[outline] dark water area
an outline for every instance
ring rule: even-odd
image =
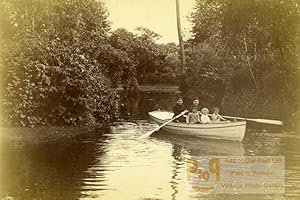
[[[121,112],[121,118],[130,119],[147,119],[148,117],[148,112],[159,109],[164,110],[172,111],[172,109],[175,104],[178,97],[178,95],[177,90],[173,90],[172,92],[158,92],[144,91],[140,91],[131,96],[127,95],[123,92],[120,93],[121,100],[120,103],[122,105],[120,110]]]
[[[58,199],[141,199],[192,199],[231,199],[245,200],[252,199],[300,199],[300,136],[292,132],[285,132],[259,128],[247,130],[245,138],[242,142],[238,142],[219,140],[207,140],[173,135],[163,131],[158,132],[146,139],[137,139],[144,133],[157,127],[155,123],[148,121],[145,114],[148,109],[152,109],[157,103],[170,109],[177,94],[168,94],[153,95],[149,94],[140,100],[137,115],[144,116],[144,120],[136,120],[129,122],[120,122],[114,123],[109,131],[84,130],[81,134],[96,133],[81,139],[58,142],[22,145],[18,146],[1,137],[0,166],[0,199],[43,199],[47,200]],[[285,194],[219,194],[205,193],[189,189],[191,184],[186,178],[187,161],[190,156],[196,157],[203,156],[285,156]]]

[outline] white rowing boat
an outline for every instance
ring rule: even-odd
[[[168,132],[177,134],[190,136],[202,138],[215,139],[234,140],[238,141],[242,141],[244,137],[246,128],[246,121],[237,121],[235,122],[209,123],[210,124],[191,124],[176,122],[171,122],[162,127],[162,129]],[[148,113],[151,119],[160,125],[171,119],[175,115],[171,112],[165,111],[153,111]]]

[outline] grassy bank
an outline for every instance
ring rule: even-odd
[[[47,143],[64,143],[70,141],[82,140],[93,137],[102,135],[103,131],[95,127],[38,127],[34,128],[14,127],[7,128],[1,127],[0,130],[0,139],[1,143],[8,143],[12,144],[16,146],[22,146],[27,144],[31,144],[35,145]]]

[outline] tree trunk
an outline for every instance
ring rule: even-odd
[[[176,7],[177,23],[178,34],[180,49],[180,54],[182,69],[182,71],[185,71],[185,62],[184,45],[182,35],[181,28],[180,13],[179,0],[176,0]]]
[[[246,36],[244,32],[244,36],[243,38],[245,51],[246,55],[246,59],[248,66],[250,72],[254,83],[256,89],[258,89],[258,85],[255,77],[250,63],[250,59],[248,55],[248,49],[246,40]]]

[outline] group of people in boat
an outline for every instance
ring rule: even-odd
[[[176,105],[173,107],[174,117],[179,115],[186,110],[188,110],[188,114],[187,115],[183,115],[176,119],[175,122],[197,123],[218,123],[222,121],[229,121],[225,119],[219,114],[219,108],[215,107],[212,114],[209,114],[209,110],[208,108],[204,108],[200,109],[199,100],[198,98],[194,99],[193,104],[190,109],[187,109],[183,102],[183,98],[181,97],[180,96],[177,100]]]

